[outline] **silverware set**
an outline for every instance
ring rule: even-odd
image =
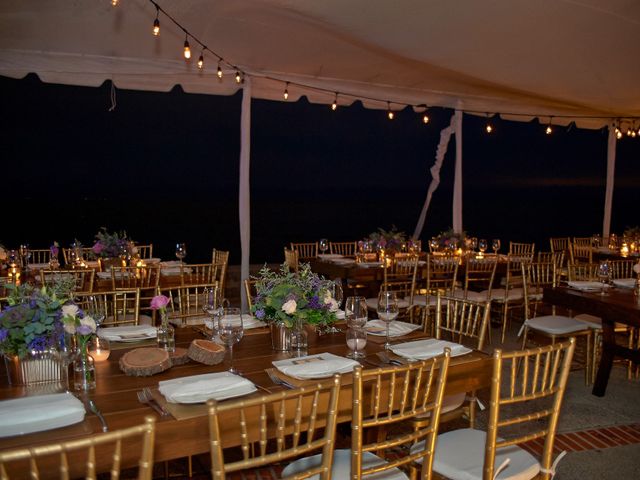
[[[152,393],[149,388],[143,388],[143,390],[137,392],[138,401],[151,407],[159,414],[162,416],[167,416],[171,413],[164,407],[154,398]]]
[[[266,372],[271,380],[274,384],[283,386],[287,388],[293,389],[297,387],[287,382],[283,379],[278,376],[271,370],[267,369]]]
[[[88,400],[87,404],[89,408],[90,411],[98,417],[102,425],[102,428],[103,432],[108,432],[108,427],[105,419],[100,410],[98,409],[93,400]]]

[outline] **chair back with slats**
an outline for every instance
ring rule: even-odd
[[[555,253],[560,252],[565,252],[566,255],[569,250],[571,241],[569,237],[551,237],[550,240],[550,244],[551,252]]]
[[[535,253],[535,243],[525,243],[513,242],[509,241],[509,254],[524,256],[528,256],[532,259]]]
[[[561,251],[557,252],[543,252],[541,251],[536,254],[537,262],[541,262],[545,263],[550,262],[554,262],[558,271],[559,271],[565,267],[564,263],[566,258],[565,256],[565,252]]]
[[[470,298],[477,301],[490,299],[497,266],[497,261],[495,257],[485,257],[483,258],[471,258],[467,260],[465,267],[465,276],[464,289],[461,296],[466,299]]]
[[[633,269],[634,266],[638,264],[636,260],[611,260],[609,262],[611,279],[635,278],[636,274]]]
[[[297,273],[299,270],[299,256],[296,250],[289,249],[285,247],[284,250],[284,264],[292,271]]]
[[[137,245],[137,243],[134,247],[135,250],[141,259],[148,259],[153,257],[153,244]]]
[[[340,386],[340,376],[336,374],[331,381],[256,397],[226,401],[222,403],[211,400],[207,401],[212,475],[213,480],[223,480],[231,473],[281,462],[312,453],[321,452],[322,462],[294,478],[299,479],[317,476],[321,479],[329,479],[331,473],[336,425],[338,398]],[[225,459],[224,449],[226,441],[240,445],[241,459]],[[228,437],[233,432],[238,438]]]
[[[155,418],[148,416],[143,424],[123,429],[58,443],[0,451],[0,479],[5,480],[12,478],[26,478],[28,472],[28,477],[34,479],[48,476],[57,471],[59,479],[69,479],[71,471],[85,462],[82,475],[78,471],[77,476],[95,480],[98,476],[96,465],[96,458],[103,462],[110,458],[109,470],[112,478],[119,478],[122,452],[140,451],[137,467],[137,480],[151,480],[153,476],[155,432]]]
[[[383,273],[383,281],[379,291],[392,291],[396,292],[398,299],[408,299],[411,306],[415,290],[418,264],[418,255],[404,255],[397,255],[391,258],[387,258],[384,264]]]
[[[355,257],[357,250],[357,241],[352,241],[348,242],[330,242],[330,254],[336,254],[351,257]]]
[[[32,264],[42,264],[49,263],[51,258],[51,253],[50,249],[30,249],[29,252],[30,256],[29,263]]]
[[[219,298],[218,293],[218,284],[214,282],[212,283],[205,283],[198,285],[191,285],[162,289],[161,293],[167,296],[170,300],[167,310],[168,321],[180,327],[185,327],[189,325],[202,324],[210,316],[202,309],[206,304],[209,293],[213,291],[214,298]]]
[[[72,289],[72,293],[89,293],[93,291],[95,270],[93,269],[56,270],[44,270],[40,270],[40,279],[42,284],[51,287],[55,285],[59,285],[61,282],[73,284],[76,287]]]
[[[439,293],[443,295],[451,295],[455,287],[459,265],[458,259],[454,257],[449,257],[437,255],[428,255],[427,260],[427,272],[425,280],[425,285],[428,295],[436,295]]]
[[[154,290],[158,287],[160,276],[160,267],[157,265],[147,265],[136,267],[118,267],[110,269],[112,285],[112,290],[121,289],[133,289],[137,288],[149,290]]]
[[[490,301],[482,303],[451,297],[444,297],[438,294],[436,312],[436,338],[443,339],[466,345],[478,350],[482,350],[489,326],[490,310]]]
[[[557,282],[557,273],[555,263],[551,262],[533,262],[522,264],[524,284],[523,282],[525,305],[525,320],[536,317],[537,307],[543,302],[543,289],[546,287],[555,287]]]
[[[225,251],[219,250],[214,248],[212,251],[212,263],[214,266],[214,271],[215,269],[213,280],[218,282],[220,294],[223,298],[226,286],[226,281],[229,259],[230,251]]]
[[[575,339],[571,337],[568,341],[543,347],[505,353],[496,348],[493,355],[493,373],[483,472],[483,479],[493,479],[496,475],[495,462],[496,450],[539,439],[544,445],[540,464],[544,473],[543,478],[549,478],[553,460],[553,449],[558,420],[575,346]]]
[[[93,257],[94,253],[92,247],[79,247],[73,248],[62,248],[63,257],[65,265],[69,267],[68,268],[75,264],[78,260],[85,261]]]
[[[203,263],[201,264],[182,264],[180,267],[180,271],[181,285],[184,286],[208,284],[214,283],[214,277],[217,267],[210,263]]]
[[[122,289],[116,291],[84,293],[78,293],[74,296],[74,300],[84,311],[94,315],[99,315],[105,318],[101,322],[100,326],[105,327],[128,325],[138,325],[140,317],[140,289]]]
[[[593,263],[593,242],[591,237],[574,237],[571,243],[570,248],[570,263]]]
[[[360,478],[396,468],[411,468],[417,461],[421,462],[423,470],[419,478],[431,478],[432,463],[450,355],[448,348],[443,355],[419,362],[397,366],[363,370],[361,366],[355,367],[353,377],[353,403],[351,427],[352,431],[351,464],[352,478]],[[397,448],[409,447],[421,441],[422,448],[413,448],[407,456],[387,458],[385,463],[376,462],[366,466],[363,461],[363,456],[368,452],[379,456],[388,454]],[[405,424],[419,416],[431,419],[420,428],[410,432],[393,430],[394,426]],[[386,433],[381,439],[380,431]]]
[[[290,244],[291,250],[295,250],[298,254],[298,260],[305,262],[317,258],[318,254],[318,242],[302,243],[295,243],[293,242]]]
[[[598,281],[598,270],[599,264],[593,263],[570,263],[568,266],[568,281]]]

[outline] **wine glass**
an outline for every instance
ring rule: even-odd
[[[244,332],[242,314],[240,308],[223,308],[218,321],[218,334],[223,344],[228,347],[230,354],[230,367],[228,371],[235,374],[240,373],[233,367],[233,346],[241,340]]]
[[[391,346],[389,339],[389,332],[390,324],[394,319],[398,317],[399,313],[398,299],[397,298],[396,292],[387,290],[379,293],[377,305],[377,311],[378,317],[386,323],[386,340],[384,347],[387,351]]]
[[[603,261],[599,264],[598,271],[598,277],[602,283],[600,295],[607,295],[606,289],[609,282],[610,276],[610,266],[607,261]]]
[[[367,355],[361,351],[366,346],[367,340],[367,334],[365,329],[361,327],[352,327],[347,330],[346,336],[346,343],[351,352],[346,355],[349,358],[356,359],[365,357]]]
[[[366,302],[366,298],[362,296],[349,296],[345,303],[345,317],[348,327],[363,327],[366,323],[368,318],[368,314]]]
[[[178,259],[179,259],[181,263],[186,256],[187,254],[186,244],[184,243],[177,243],[176,246],[175,254]]]
[[[438,240],[436,237],[432,237],[429,242],[430,251],[432,252],[432,253],[437,251],[438,249]]]
[[[28,244],[21,244],[19,248],[20,255],[22,259],[24,269],[28,269],[29,261],[31,254]]]
[[[217,296],[217,289],[214,287],[205,287],[203,290],[203,295],[202,308],[203,312],[209,316],[211,320],[213,334],[214,338],[217,334],[217,324],[215,316],[218,312],[219,308]]]
[[[322,254],[324,254],[328,251],[329,247],[329,243],[328,239],[324,238],[323,238],[319,240],[319,248]]]
[[[481,254],[481,256],[484,256],[484,254],[488,247],[488,244],[486,239],[480,239],[478,242],[478,248]]]
[[[501,244],[500,239],[493,239],[492,242],[492,248],[494,251],[494,253],[497,257],[497,254],[501,247]]]

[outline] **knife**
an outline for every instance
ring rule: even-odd
[[[96,415],[99,419],[102,425],[102,428],[103,432],[108,432],[108,427],[106,422],[102,414],[95,404],[93,400],[88,400],[88,404],[90,411]]]

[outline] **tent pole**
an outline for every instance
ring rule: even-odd
[[[616,137],[615,128],[613,124],[609,125],[607,157],[607,171],[604,212],[602,236],[604,243],[610,234],[613,193],[615,178],[616,143]]]
[[[248,304],[244,287],[244,280],[249,277],[250,255],[250,140],[251,118],[251,80],[249,76],[245,76],[244,80],[241,115],[241,138],[240,159],[239,182],[239,219],[241,250],[241,277],[240,290],[241,306],[243,311],[247,311]]]
[[[462,155],[462,111],[456,109],[455,116],[455,129],[456,151],[455,173],[454,180],[453,205],[453,220],[452,225],[454,232],[459,233],[463,231],[462,210]]]

